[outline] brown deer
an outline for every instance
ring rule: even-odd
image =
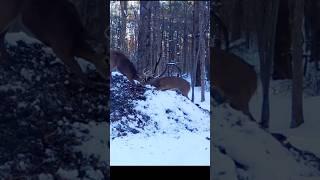
[[[149,84],[155,87],[156,87],[157,90],[176,90],[180,91],[182,95],[188,98],[188,94],[190,89],[190,85],[189,82],[182,78],[178,77],[158,77],[160,78],[156,78],[144,83],[145,84]]]
[[[164,74],[165,70],[159,76],[155,76],[155,73],[158,65],[160,61],[160,57],[162,56],[159,56],[159,58],[155,66],[153,71],[144,69],[143,72],[143,77],[142,75],[141,81],[142,85],[144,85],[148,84],[153,86],[156,87],[157,90],[176,90],[180,91],[182,95],[188,98],[188,94],[190,90],[190,83],[184,79],[180,77],[160,77]]]
[[[211,59],[213,62],[213,84],[215,89],[228,99],[231,107],[237,110],[241,110],[244,114],[248,115],[251,120],[255,120],[249,110],[249,102],[251,98],[255,92],[257,88],[257,75],[253,67],[247,63],[239,57],[235,55],[220,49],[215,48],[211,48],[212,55]]]
[[[4,36],[10,26],[15,23],[19,23],[36,38],[48,46],[52,48],[57,57],[61,59],[68,68],[80,78],[81,82],[87,85],[91,83],[81,69],[79,65],[75,60],[75,57],[80,57],[94,64],[97,70],[104,79],[107,79],[109,69],[107,64],[106,57],[103,53],[97,53],[86,41],[91,40],[82,23],[81,22],[79,14],[73,4],[67,0],[0,0],[0,43],[0,47],[3,47],[4,40]]]
[[[110,53],[110,72],[115,69],[116,69],[120,72],[127,77],[130,82],[134,82],[133,80],[141,81],[137,71],[135,67],[131,61],[122,53],[118,51],[114,50],[111,50]]]

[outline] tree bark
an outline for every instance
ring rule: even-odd
[[[205,25],[204,18],[199,18],[200,22],[199,31],[200,29],[200,34],[199,47],[200,55],[199,60],[201,68],[200,73],[201,71],[201,102],[205,101],[205,52],[206,48],[205,43],[205,35],[204,33],[205,29]],[[199,16],[201,17],[205,17],[205,3],[206,2],[203,1],[199,2],[200,5],[199,10],[200,8]]]
[[[303,21],[304,13],[304,0],[295,0],[290,3],[292,3],[291,8],[292,27],[292,32],[291,34],[293,42],[292,43],[293,65],[293,74],[292,101],[292,115],[291,128],[295,128],[299,126],[304,122],[303,115],[303,64],[302,66],[303,58],[302,54],[303,50],[302,48],[303,44],[303,35],[301,30]]]
[[[199,2],[197,1],[195,1],[193,7],[193,27],[192,44],[192,56],[193,61],[189,63],[191,63],[191,77],[192,93],[192,97],[191,99],[193,103],[194,101],[194,90],[196,78],[196,71],[198,59],[198,38],[198,30],[199,24],[198,25],[199,6]]]
[[[269,128],[269,120],[270,116],[269,107],[269,87],[271,71],[271,65],[272,67],[271,59],[273,59],[274,53],[274,49],[275,35],[277,19],[279,0],[269,0],[271,1],[256,2],[256,14],[261,18],[256,22],[257,28],[258,43],[260,60],[260,76],[262,84],[263,99],[262,108],[261,121],[260,123],[262,128]]]
[[[142,72],[143,69],[148,66],[149,61],[151,56],[150,55],[150,47],[151,43],[150,36],[150,29],[151,13],[150,9],[151,5],[151,1],[140,1],[140,22],[138,38],[138,57],[137,68],[138,72]]]
[[[121,16],[120,35],[120,39],[119,41],[120,45],[119,45],[122,51],[126,53],[127,53],[126,35],[127,19],[127,1],[120,1]]]
[[[274,56],[273,72],[272,76],[274,80],[285,79],[291,79],[292,77],[292,66],[291,64],[292,60],[290,52],[291,44],[291,37],[290,32],[291,29],[289,21],[289,0],[281,0],[279,6],[279,11],[277,25],[276,32]]]

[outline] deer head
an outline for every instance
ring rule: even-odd
[[[130,82],[133,82],[133,80],[141,81],[141,78],[140,78],[136,69],[133,63],[122,53],[118,51],[112,50],[110,52],[110,72],[115,69],[116,69],[128,78]]]
[[[189,82],[184,79],[180,77],[158,77],[147,82],[147,84],[149,84],[155,87],[156,87],[157,90],[177,90],[184,96],[188,98],[188,94],[190,89],[190,86]]]

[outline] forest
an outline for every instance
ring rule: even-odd
[[[320,101],[320,96],[319,46],[318,40],[319,32],[319,2],[310,0],[280,0],[261,1],[247,0],[216,0],[211,2],[211,20],[213,36],[213,42],[210,46],[213,66],[212,72],[213,76],[212,98],[214,111],[211,132],[212,140],[211,149],[212,153],[211,160],[211,171],[216,179],[306,179],[319,178],[320,156],[318,141],[320,123],[318,108]],[[217,99],[214,94],[222,94],[223,99]]]
[[[209,165],[210,157],[210,53],[209,45],[210,37],[210,1],[110,1],[110,66],[111,70],[110,99],[110,166],[117,165]],[[190,153],[197,153],[196,157],[189,156]],[[195,148],[194,143],[199,145]]]
[[[192,86],[202,86],[202,92],[201,97],[204,101],[204,95],[205,81],[210,78],[209,42],[210,36],[210,24],[209,1],[202,1],[194,3],[191,1],[142,1],[139,4],[138,1],[111,1],[110,7],[110,45],[111,49],[117,49],[126,54],[129,58],[136,66],[138,72],[142,73],[144,69],[151,71],[154,76],[166,73],[170,76],[174,74],[187,75],[191,77]]]

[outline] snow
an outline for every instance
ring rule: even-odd
[[[106,131],[107,127],[108,127],[106,122],[102,122],[98,123],[94,122],[91,122],[87,124],[79,123],[74,123],[73,126],[76,129],[75,134],[76,132],[78,137],[84,136],[88,138],[84,139],[83,140],[81,145],[75,147],[75,151],[79,151],[88,156],[94,156],[101,162],[106,162],[107,160],[107,153],[108,153],[106,148],[107,142],[107,138],[104,137],[108,136],[108,135]],[[85,134],[81,134],[79,130],[82,129],[88,130],[89,131]],[[94,147],[96,148],[91,148]]]
[[[241,119],[248,119],[245,116],[231,109],[218,107],[215,111],[218,113],[216,119],[224,118],[222,116],[229,116],[226,121],[213,121],[213,129],[215,136],[213,140],[215,145],[223,147],[225,149],[226,153],[233,161],[244,164],[248,179],[257,179],[261,180],[266,179],[283,179],[298,178],[314,175],[320,175],[316,169],[302,163],[297,162],[294,156],[277,141],[267,132],[261,129],[254,123],[247,120],[242,122]],[[234,174],[234,169],[233,164],[229,165],[230,169],[228,169],[222,166],[223,170],[220,169],[220,162],[219,159],[213,165],[213,168],[216,163],[217,171],[232,171],[224,174]],[[241,123],[237,121],[240,119]]]
[[[194,87],[194,103],[199,105],[202,108],[208,110],[210,110],[210,83],[209,81],[205,81],[205,101],[203,102],[201,102],[201,87]],[[184,78],[191,84],[191,78],[192,77],[188,76]],[[189,99],[191,99],[192,95],[192,90],[191,88],[188,95]]]
[[[76,170],[67,170],[60,168],[59,168],[57,172],[57,173],[61,178],[66,179],[77,179],[78,177],[78,171]]]
[[[308,97],[310,98],[305,98],[304,105],[304,112],[305,122],[302,126],[297,129],[293,130],[288,129],[285,133],[288,137],[290,142],[291,142],[295,145],[303,149],[309,150],[317,155],[317,157],[320,157],[319,136],[319,130],[320,126],[318,109],[320,101],[320,97]]]
[[[43,173],[39,175],[38,178],[40,180],[53,180],[54,179],[52,175],[48,174],[45,174]]]
[[[270,128],[266,130],[261,129],[256,122],[252,122],[242,113],[232,109],[228,104],[222,104],[214,107],[213,116],[213,120],[211,125],[214,136],[213,139],[213,159],[212,170],[214,179],[220,180],[229,179],[266,180],[272,179],[287,180],[311,180],[320,179],[320,160],[319,133],[320,125],[318,109],[320,102],[320,96],[313,96],[307,95],[308,89],[304,90],[304,97],[303,102],[305,123],[299,127],[294,129],[290,129],[291,115],[291,80],[279,80],[270,82]],[[262,96],[261,83],[258,81],[258,88],[250,103],[250,110],[256,119],[260,119],[261,112]],[[271,134],[274,133],[282,134],[286,139],[282,143]],[[288,148],[288,144],[293,146]],[[255,54],[250,55],[255,56]]]
[[[209,165],[209,143],[202,134],[180,133],[176,135],[170,134],[157,134],[152,136],[138,135],[133,135],[129,137],[116,139],[112,141],[111,146],[111,166],[124,165],[147,165],[151,166],[168,165]]]
[[[214,160],[218,162],[219,162],[219,164],[215,166],[214,164],[213,167],[213,171],[211,175],[212,175],[216,174],[220,176],[214,177],[217,180],[238,180],[237,177],[236,167],[234,163],[231,159],[231,158],[223,154],[215,147],[213,150]],[[219,166],[219,168],[214,168],[217,166]],[[229,173],[224,173],[227,172]]]
[[[146,100],[137,100],[133,101],[134,105],[134,109],[150,117],[149,125],[144,128],[143,132],[135,134],[129,133],[127,136],[117,137],[115,132],[111,132],[110,153],[110,162],[111,166],[149,165],[153,166],[162,165],[191,165],[208,166],[210,163],[210,116],[209,112],[210,106],[209,91],[206,92],[207,101],[199,103],[207,109],[202,109],[185,97],[171,90],[163,91],[156,91],[152,86],[147,86],[149,88],[145,93]],[[110,126],[111,131],[117,124],[112,122]],[[201,96],[198,88],[195,95]],[[124,120],[128,117],[121,117]],[[136,126],[134,123],[132,126]]]
[[[5,38],[6,42],[10,44],[11,46],[15,46],[19,45],[17,43],[18,41],[22,41],[28,44],[39,43],[43,44],[38,40],[30,36],[29,36],[25,33],[21,31],[18,32],[16,32],[6,33]]]
[[[11,90],[15,91],[19,90],[23,91],[25,90],[19,81],[18,83],[14,83],[2,85],[0,85],[0,93],[1,91],[5,92]]]
[[[305,94],[303,100],[303,106],[305,122],[299,128],[293,129],[290,128],[291,118],[291,81],[285,81],[282,80],[278,81],[274,81],[271,83],[270,102],[270,132],[277,133],[282,133],[288,137],[288,141],[302,149],[308,150],[314,153],[320,158],[320,148],[318,144],[318,140],[320,124],[319,117],[318,109],[320,102],[320,96],[309,96]],[[259,88],[256,96],[251,104],[251,108],[255,113],[257,118],[261,111],[260,106],[256,106],[253,104],[261,104],[261,98],[257,98],[257,96],[261,95],[261,88]]]
[[[31,70],[27,70],[29,69],[22,68],[20,72],[20,75],[30,82],[31,80],[32,82],[32,77],[34,76],[34,72]]]

